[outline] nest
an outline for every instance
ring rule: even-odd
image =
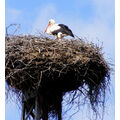
[[[110,68],[108,64],[103,57],[103,53],[101,52],[102,48],[92,43],[85,42],[85,41],[79,38],[72,40],[63,39],[63,41],[54,40],[50,38],[30,35],[22,35],[20,36],[16,36],[6,37],[6,61],[5,65],[6,79],[7,84],[17,93],[19,92],[24,93],[27,91],[38,91],[45,96],[48,110],[50,114],[50,112],[57,111],[57,102],[60,98],[64,96],[66,92],[75,91],[79,90],[79,92],[84,94],[88,98],[93,109],[105,95],[105,91],[109,84],[110,72]],[[30,100],[28,105],[33,104],[31,99],[31,103]]]

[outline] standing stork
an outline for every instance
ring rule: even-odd
[[[50,19],[47,27],[45,31],[46,34],[47,32],[47,34],[56,36],[59,40],[60,39],[66,36],[69,36],[74,37],[73,33],[72,32],[69,28],[69,27],[63,24],[55,24],[55,22],[52,18],[51,21]]]

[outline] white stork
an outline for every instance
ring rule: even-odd
[[[68,36],[74,37],[73,33],[72,32],[69,28],[69,27],[63,24],[55,24],[55,22],[52,18],[51,21],[50,19],[47,27],[45,31],[46,33],[50,35],[54,35],[59,39],[63,38],[64,37],[70,35]]]

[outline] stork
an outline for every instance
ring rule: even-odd
[[[59,40],[60,39],[66,36],[69,36],[74,37],[73,33],[72,32],[69,28],[69,27],[63,24],[55,24],[55,21],[52,19],[50,19],[47,27],[45,31],[46,34],[47,32],[47,34],[56,36]]]

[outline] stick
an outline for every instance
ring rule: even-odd
[[[26,118],[28,118],[30,114],[33,109],[33,106],[32,106],[29,111],[25,119],[26,120],[28,119]]]

